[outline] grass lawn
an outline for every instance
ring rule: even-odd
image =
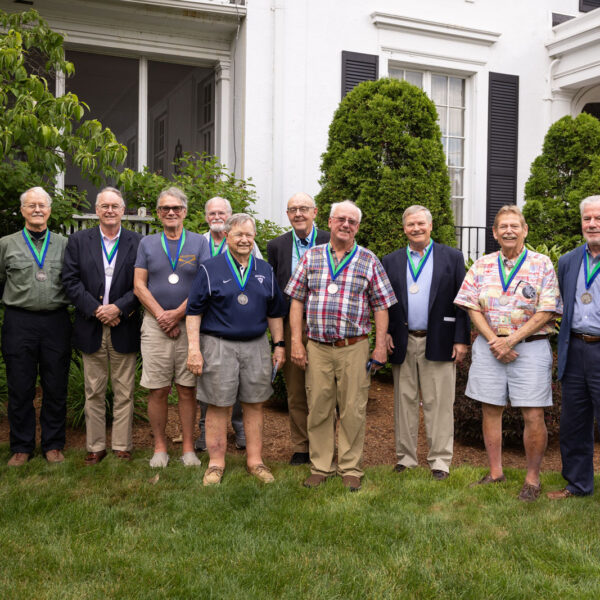
[[[425,468],[397,476],[389,466],[368,468],[362,491],[350,494],[337,478],[312,491],[301,486],[309,468],[274,464],[275,483],[266,487],[246,474],[242,459],[231,457],[221,487],[203,488],[200,480],[205,468],[185,468],[175,460],[158,474],[148,466],[149,451],[137,451],[131,464],[122,464],[110,456],[95,468],[83,467],[83,450],[67,451],[64,465],[50,466],[38,456],[23,468],[7,468],[8,445],[0,446],[0,599],[84,599],[307,598],[314,600],[357,598],[600,598],[600,502],[597,496],[551,503],[545,496],[530,506],[516,500],[524,472],[508,470],[506,484],[469,489],[467,484],[481,476],[485,470],[460,466],[443,482],[434,482]],[[544,491],[564,486],[557,472],[543,475]]]

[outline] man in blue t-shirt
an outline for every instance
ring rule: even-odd
[[[229,218],[226,223],[227,251],[201,265],[191,289],[186,314],[186,325],[188,337],[188,370],[198,376],[197,399],[208,404],[206,420],[206,442],[209,454],[209,466],[204,476],[204,485],[219,484],[225,468],[226,428],[230,409],[238,399],[242,403],[244,426],[246,432],[247,470],[266,484],[273,481],[273,476],[262,460],[263,402],[271,396],[271,370],[281,367],[285,361],[282,318],[286,313],[287,307],[269,264],[251,255],[256,233],[254,219],[248,215],[238,214]],[[272,361],[266,334],[267,326],[271,333],[274,349]]]

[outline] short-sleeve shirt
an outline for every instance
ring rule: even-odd
[[[371,251],[358,245],[356,253],[345,269],[334,279],[339,289],[334,294],[327,290],[332,281],[327,260],[327,244],[314,247],[306,252],[298,265],[286,287],[285,293],[293,299],[305,303],[307,323],[307,333],[309,338],[318,341],[327,342],[369,334],[371,327],[369,316],[371,310],[375,311],[386,309],[397,302],[396,298],[388,278],[379,260]],[[336,266],[339,264],[332,251]]]
[[[164,310],[172,310],[178,307],[187,298],[200,264],[209,258],[210,251],[206,239],[200,234],[186,231],[186,238],[176,265],[175,273],[180,277],[177,283],[171,284],[167,278],[174,272],[169,259],[162,246],[161,239],[162,233],[153,234],[143,238],[139,244],[135,267],[144,269],[148,271],[148,280],[147,285],[150,292]],[[171,257],[175,256],[177,252],[171,252]]]
[[[491,329],[498,335],[509,335],[516,331],[530,319],[537,312],[553,312],[562,315],[562,305],[557,278],[551,260],[545,255],[529,251],[521,267],[508,287],[507,292],[503,293],[498,264],[498,256],[503,259],[499,251],[482,257],[475,262],[467,273],[454,303],[465,309],[472,309],[483,313]],[[553,322],[549,322],[539,330],[539,334],[550,334],[554,332]],[[508,304],[504,305],[500,304],[500,298],[504,294],[508,299]]]
[[[264,334],[268,325],[267,318],[284,317],[287,312],[287,305],[277,283],[271,266],[264,260],[253,258],[250,272],[243,292],[245,304],[241,304],[237,299],[242,292],[224,254],[220,254],[201,265],[191,288],[186,313],[190,315],[202,315],[201,326],[201,333],[232,340],[251,340]]]

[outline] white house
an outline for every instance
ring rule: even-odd
[[[385,76],[404,78],[422,87],[437,104],[451,178],[456,225],[467,227],[486,227],[501,204],[521,201],[531,162],[539,152],[549,124],[566,114],[576,115],[585,110],[600,117],[600,9],[600,0],[227,0],[0,0],[1,10],[18,11],[33,7],[65,38],[69,58],[76,66],[76,77],[56,82],[56,94],[71,90],[92,106],[92,116],[101,119],[129,149],[128,166],[140,169],[146,166],[169,173],[171,161],[183,151],[204,150],[215,154],[239,177],[252,178],[258,192],[260,216],[285,224],[285,202],[295,191],[319,192],[320,156],[325,151],[329,124],[342,95],[360,81]],[[71,168],[65,175],[65,185],[87,186]]]

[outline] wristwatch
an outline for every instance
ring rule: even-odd
[[[272,342],[272,348],[280,347],[285,348],[285,342],[286,341],[282,340],[277,342]]]

